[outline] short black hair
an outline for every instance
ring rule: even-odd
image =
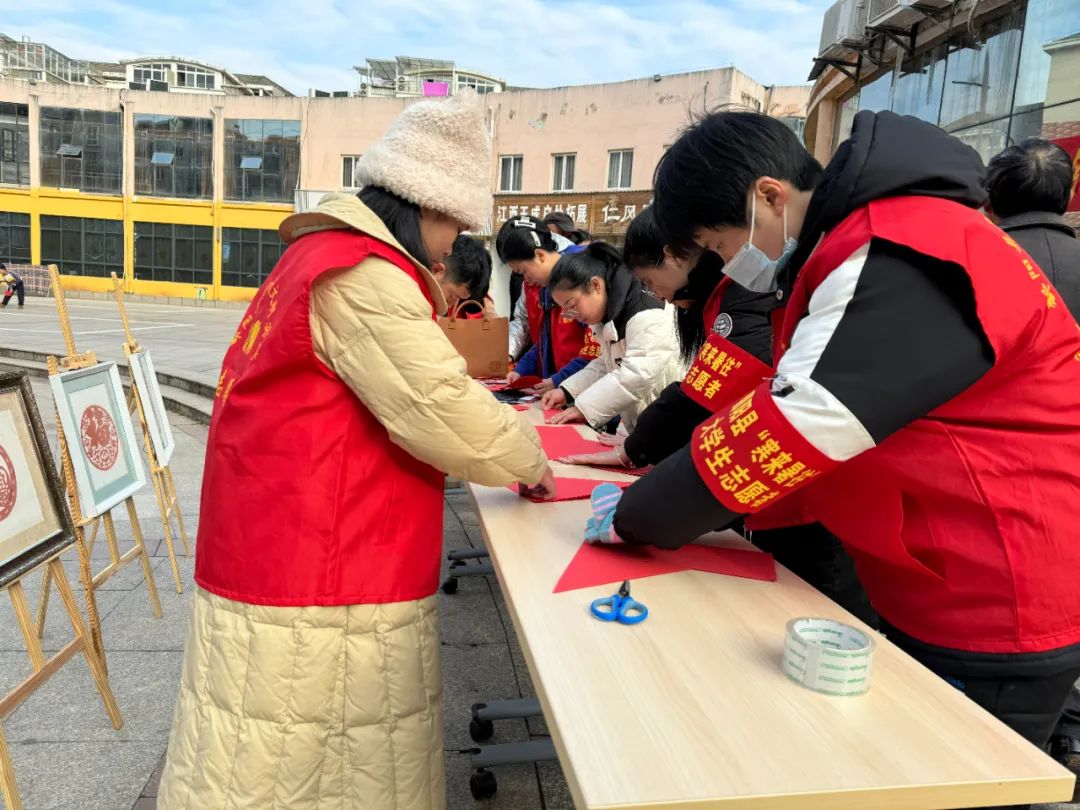
[[[666,243],[674,250],[688,252],[694,243],[694,236],[700,228],[745,227],[748,223],[747,198],[752,185],[759,177],[768,176],[789,182],[800,191],[812,190],[822,175],[822,166],[805,148],[792,130],[779,120],[759,113],[723,110],[706,115],[686,128],[659,161],[655,175],[653,212]]]
[[[421,210],[419,206],[385,189],[375,186],[366,186],[358,192],[357,197],[382,221],[389,231],[410,256],[422,265],[430,268],[430,260],[422,239],[420,227]]]
[[[512,217],[502,227],[496,238],[496,251],[501,261],[505,263],[529,260],[533,258],[537,249],[558,253],[558,248],[551,233],[538,217],[527,216]]]
[[[664,257],[665,240],[657,224],[652,207],[647,207],[630,222],[624,237],[623,258],[626,265],[632,270],[640,268],[655,267],[660,265]]]
[[[1072,160],[1062,147],[1049,141],[1034,138],[1025,140],[1006,149],[989,162],[986,184],[990,208],[997,217],[1006,218],[1029,212],[1050,212],[1061,215],[1065,213],[1072,195],[1074,180]]]
[[[483,301],[489,290],[492,267],[491,257],[482,243],[478,240],[466,235],[459,235],[454,241],[451,254],[444,262],[449,279],[452,283],[468,285],[469,293],[469,300]]]
[[[565,212],[555,211],[543,217],[542,224],[547,227],[554,225],[559,233],[574,244],[579,244],[592,241],[592,236],[588,231],[578,228],[572,217]]]
[[[628,272],[623,264],[622,257],[618,250],[608,243],[598,241],[592,243],[579,252],[566,254],[561,257],[553,269],[548,282],[549,290],[583,288],[594,278],[600,277],[604,282],[606,288],[610,288],[618,272]]]

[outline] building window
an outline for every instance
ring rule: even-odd
[[[119,276],[123,276],[123,222],[118,220],[108,220],[42,215],[41,220],[41,260],[43,264],[56,264],[62,274],[107,277],[114,271]]]
[[[633,150],[619,150],[609,152],[609,162],[608,189],[630,189],[632,185]]]
[[[233,200],[279,202],[292,202],[298,183],[300,164],[300,122],[284,120],[240,119],[225,119],[225,198]]]
[[[86,192],[119,194],[121,190],[122,164],[122,126],[120,113],[68,108],[42,107],[40,111],[40,137],[42,185],[48,187],[74,188]]]
[[[147,64],[138,66],[133,69],[133,81],[149,83],[151,81],[167,82],[169,75],[170,65],[161,63]]]
[[[356,164],[360,159],[361,155],[344,155],[342,158],[342,189],[355,189],[359,187],[355,179]]]
[[[882,74],[862,87],[858,99],[858,110],[868,110],[876,112],[890,109],[894,69],[891,67]]]
[[[211,119],[178,117],[166,115],[136,114],[134,118],[135,134],[135,193],[139,195],[207,199],[212,196],[213,136]]]
[[[459,75],[457,78],[457,89],[470,88],[481,94],[487,94],[497,91],[497,86],[490,82],[485,81],[474,76],[467,76]]]
[[[212,228],[208,226],[198,226],[135,222],[135,279],[199,284],[208,286],[212,284]]]
[[[800,117],[780,117],[779,120],[795,133],[801,144],[804,140],[805,119]]]
[[[974,36],[964,27],[950,39],[947,60],[941,109],[938,124],[948,131],[964,129],[990,120],[1008,116],[1011,110],[1016,72],[1021,42],[1022,9],[1017,10],[982,25]]]
[[[213,90],[215,87],[215,80],[216,76],[214,72],[209,70],[194,66],[180,64],[177,69],[177,86],[181,87]]]
[[[1073,0],[1028,0],[1015,97],[1015,112],[1020,113],[1040,106],[1080,100],[1080,82],[1077,78],[1077,59],[1080,52],[1080,4]]]
[[[505,192],[522,191],[523,162],[523,156],[502,156],[500,160],[500,191]]]
[[[29,138],[28,105],[0,102],[0,183],[19,185],[29,185]]]
[[[259,287],[271,272],[287,247],[281,239],[277,231],[233,228],[222,228],[222,284],[228,286],[255,288]]]
[[[553,176],[552,191],[570,191],[574,189],[574,181],[576,158],[576,154],[561,154],[553,156]]]
[[[0,212],[0,263],[29,264],[31,259],[30,242],[30,216],[27,214]]]
[[[943,43],[922,54],[900,62],[893,90],[892,107],[893,111],[903,115],[911,115],[936,125],[939,119],[946,68],[947,45]]]

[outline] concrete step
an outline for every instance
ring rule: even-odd
[[[157,372],[159,387],[167,410],[198,424],[209,425],[213,406],[214,390],[210,387],[196,381],[191,381],[174,375]],[[48,378],[48,368],[45,360],[46,354],[22,350],[0,348],[0,369],[20,371],[27,371],[31,376]],[[130,390],[129,374],[125,364],[118,364],[124,390]]]

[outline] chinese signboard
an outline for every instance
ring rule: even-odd
[[[530,215],[541,219],[553,212],[562,212],[571,216],[579,227],[589,232],[596,238],[620,243],[631,220],[651,203],[652,191],[639,191],[601,192],[589,194],[549,194],[531,195],[503,194],[495,196],[493,214],[493,228],[496,233],[506,221],[522,215]]]

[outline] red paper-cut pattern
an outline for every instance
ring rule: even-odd
[[[80,420],[80,436],[82,445],[88,459],[93,466],[103,471],[109,470],[115,465],[119,452],[119,439],[115,423],[109,413],[103,408],[97,405],[91,405],[84,410]]]
[[[17,482],[13,465],[9,456],[5,449],[0,445],[0,521],[6,519],[12,512],[17,499]]]
[[[765,581],[776,581],[775,561],[770,554],[744,549],[693,544],[671,551],[654,548],[621,544],[595,544],[583,543],[555,586],[555,593],[690,570],[694,570]]]
[[[567,501],[588,499],[595,488],[604,483],[614,484],[621,489],[628,487],[632,482],[610,481],[606,482],[589,479],[566,478],[556,477],[556,497],[551,500],[522,496],[535,503],[554,503]],[[507,488],[518,494],[518,485],[514,484]]]

